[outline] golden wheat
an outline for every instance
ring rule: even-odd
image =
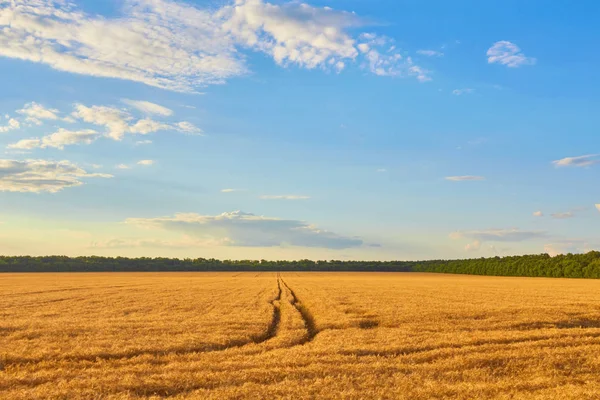
[[[91,274],[0,274],[0,398],[13,399],[125,399],[148,398],[317,398],[464,399],[469,398],[600,399],[600,281],[588,280],[482,277],[400,273],[133,273]]]

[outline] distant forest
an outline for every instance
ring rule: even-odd
[[[546,254],[457,260],[405,261],[313,261],[309,260],[289,261],[243,260],[223,260],[199,258],[195,259],[99,257],[95,256],[85,257],[48,256],[39,257],[19,256],[14,257],[0,256],[0,272],[100,272],[207,271],[333,271],[427,272],[482,275],[507,276],[554,277],[581,278],[600,278],[600,252],[592,251],[585,254],[569,254],[552,257]]]

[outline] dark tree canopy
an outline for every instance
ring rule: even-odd
[[[19,256],[12,257],[0,256],[0,272],[72,272],[181,271],[334,271],[428,272],[483,275],[546,277],[589,278],[600,278],[600,252],[592,251],[585,254],[568,254],[551,257],[548,254],[454,260],[406,261],[341,261],[337,260],[321,261],[302,260],[294,261],[239,260],[195,259],[100,257],[96,256],[84,257],[46,256],[41,257]]]

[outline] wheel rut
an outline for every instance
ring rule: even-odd
[[[213,344],[204,344],[199,346],[176,348],[162,351],[150,350],[137,350],[119,353],[101,353],[81,355],[75,355],[59,357],[56,361],[87,362],[95,362],[109,360],[129,359],[141,356],[150,356],[183,355],[197,353],[215,353],[237,348],[246,348],[250,346],[263,346],[262,350],[256,347],[259,352],[273,350],[280,348],[289,348],[307,343],[313,340],[318,332],[312,315],[299,299],[295,293],[278,273],[277,278],[277,287],[276,296],[268,302],[272,307],[272,316],[265,332],[248,340],[239,340],[217,345]],[[4,366],[14,366],[32,363],[34,364],[49,361],[45,358],[7,357],[3,362]],[[286,321],[282,324],[282,309],[286,312]]]
[[[306,335],[305,340],[299,344],[303,344],[312,341],[319,332],[316,326],[314,318],[312,314],[308,308],[301,302],[296,294],[283,279],[279,276],[279,280],[284,287],[286,288],[290,295],[291,299],[290,303],[297,311],[300,315],[302,319],[306,329]]]

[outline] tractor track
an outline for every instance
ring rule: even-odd
[[[319,332],[316,327],[314,318],[312,314],[298,298],[295,293],[283,279],[280,276],[279,279],[283,285],[289,292],[292,298],[291,304],[299,313],[304,323],[307,333],[305,340],[298,344],[303,344],[312,341]]]
[[[231,349],[240,348],[252,345],[260,345],[276,338],[281,328],[281,304],[285,289],[289,292],[291,299],[290,304],[300,314],[307,332],[304,338],[292,346],[286,348],[304,344],[313,340],[317,332],[312,314],[302,304],[294,292],[281,277],[278,272],[277,277],[277,287],[276,296],[268,303],[273,307],[272,316],[265,332],[248,340],[237,340],[222,344],[205,344],[197,346],[176,348],[165,350],[136,350],[117,353],[101,353],[58,357],[52,361],[61,362],[95,362],[117,360],[125,360],[143,356],[158,357],[172,355],[184,355],[198,353],[211,353],[225,351]],[[49,362],[48,358],[8,357],[3,360],[3,367]],[[279,346],[265,351],[287,347]]]

